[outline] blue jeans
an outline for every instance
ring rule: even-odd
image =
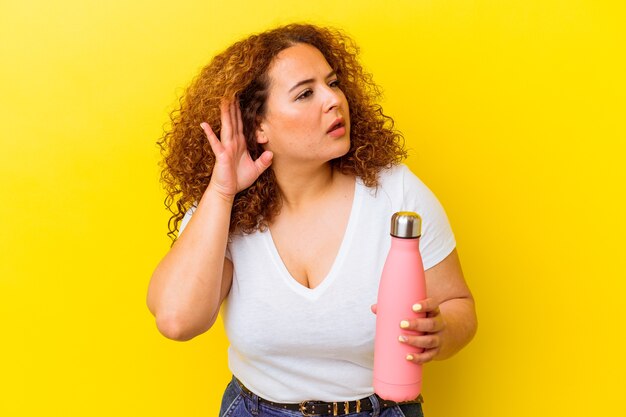
[[[223,395],[219,417],[304,417],[299,411],[286,410],[278,408],[259,402],[256,395],[251,396],[243,392],[233,377],[226,389]],[[375,409],[371,411],[348,414],[352,417],[423,417],[422,407],[420,403],[408,404],[403,404],[381,410],[377,405],[378,401],[377,397],[371,395],[372,404],[375,404]]]

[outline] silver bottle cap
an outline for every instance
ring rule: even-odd
[[[421,218],[417,213],[404,211],[394,213],[391,219],[391,235],[395,237],[404,238],[419,238],[421,235]]]

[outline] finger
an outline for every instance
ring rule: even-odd
[[[208,123],[204,122],[200,124],[200,125],[204,132],[214,153],[217,154],[223,150],[222,145]]]
[[[434,333],[442,330],[443,326],[443,321],[440,316],[434,317],[420,318],[409,320],[402,320],[400,323],[400,327],[405,330],[411,330],[424,333]]]
[[[237,118],[238,130],[238,134],[242,137],[244,137],[243,126],[243,120],[242,118],[241,107],[238,99],[237,101],[236,109],[237,111]]]
[[[270,151],[264,151],[260,156],[254,163],[258,173],[260,175],[271,165],[273,158],[273,153]]]
[[[415,352],[416,353],[411,353],[406,356],[406,360],[418,364],[422,364],[433,360],[440,350],[437,348],[435,349],[428,349],[421,353]]]
[[[398,340],[402,343],[418,348],[425,349],[432,349],[440,347],[440,337],[435,334],[427,334],[425,335],[417,336],[403,335],[399,336]]]
[[[426,298],[426,299],[419,301],[412,306],[412,311],[416,313],[426,313],[438,309],[439,305],[433,298]]]
[[[230,103],[230,118],[232,130],[232,134],[233,136],[237,134],[238,130],[238,126],[237,109],[236,101],[234,98]]]
[[[373,314],[377,314],[377,304],[373,304],[372,306],[371,304],[371,310]]]
[[[240,111],[238,101],[239,100],[235,97],[232,102],[231,107],[231,121],[233,125],[233,134],[237,135],[239,134],[240,126]]]
[[[441,312],[438,306],[436,309],[429,311],[426,315],[426,317],[439,317],[441,314]]]
[[[231,140],[232,130],[232,125],[230,119],[230,105],[229,100],[223,99],[220,105],[221,119],[221,123],[220,138],[222,142]]]

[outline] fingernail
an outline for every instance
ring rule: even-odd
[[[401,336],[403,335],[399,336],[398,340],[401,342],[406,342],[408,340],[406,336]]]
[[[412,310],[415,312],[418,312],[422,310],[422,305],[418,303],[417,303],[412,306]]]
[[[400,323],[400,327],[404,329],[408,328],[409,326],[409,322],[406,320],[402,320]]]
[[[414,356],[412,354],[408,354],[406,357],[406,360],[410,361],[414,360]]]

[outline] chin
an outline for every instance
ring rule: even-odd
[[[340,141],[342,145],[338,150],[333,159],[338,159],[344,157],[350,150],[350,142],[351,144],[349,137],[337,139]]]

